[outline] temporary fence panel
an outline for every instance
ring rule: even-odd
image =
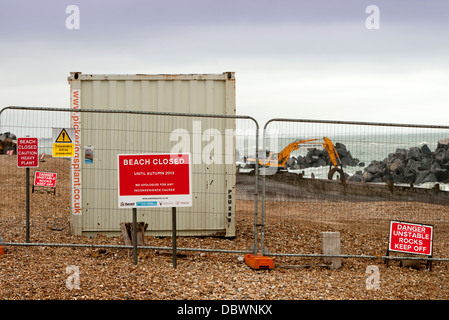
[[[19,137],[37,137],[39,142],[39,168],[32,168],[30,176],[34,177],[35,171],[56,173],[56,189],[35,188],[36,192],[31,195],[31,219],[47,220],[49,225],[58,229],[61,224],[65,225],[65,217],[71,216],[70,227],[77,232],[71,233],[88,236],[97,234],[116,235],[121,234],[120,223],[130,221],[132,209],[120,209],[117,200],[117,154],[125,154],[191,152],[192,160],[193,199],[194,207],[177,207],[177,235],[223,235],[229,237],[239,234],[239,243],[229,244],[233,250],[247,250],[254,246],[254,218],[257,213],[256,187],[236,182],[236,172],[243,169],[244,159],[257,150],[257,143],[246,150],[244,141],[257,142],[258,124],[253,118],[247,116],[135,111],[82,109],[76,112],[72,109],[51,108],[10,107],[0,111],[0,131]],[[25,171],[17,166],[17,155],[0,155],[1,172],[0,191],[0,218],[9,226],[11,217],[16,217],[15,226],[23,225],[25,218]],[[72,119],[76,130],[78,120],[86,133],[75,149],[79,154],[79,160],[52,156],[55,129],[70,132]],[[147,235],[160,236],[171,235],[171,208],[156,208],[138,209],[138,221],[148,223]],[[82,206],[74,206],[72,199],[79,193],[72,188],[82,184]],[[32,235],[39,238],[39,231],[32,228]],[[120,146],[114,144],[115,139],[123,142]],[[237,203],[237,193],[244,196]],[[135,125],[124,129],[126,123]],[[173,122],[180,126],[173,130]],[[76,141],[76,137],[69,137]]]
[[[16,230],[15,234],[19,237],[26,234],[21,232],[22,228],[31,221],[35,220],[44,221],[48,228],[61,228],[62,222],[58,216],[63,215],[68,216],[70,208],[69,190],[70,186],[70,162],[64,158],[52,158],[52,128],[63,127],[70,128],[70,120],[68,112],[61,113],[49,112],[37,112],[29,110],[9,110],[1,109],[0,114],[0,131],[2,136],[10,137],[12,145],[6,143],[9,148],[0,154],[0,226],[3,232],[9,232],[7,241],[11,241],[10,235],[12,230]],[[27,137],[38,138],[38,167],[26,169],[17,166],[16,143],[17,139]],[[34,179],[36,171],[56,174],[55,188],[43,187],[38,184],[34,185]],[[28,169],[29,192],[32,194],[27,199],[27,173]],[[31,209],[31,219],[26,219],[26,212]],[[29,238],[28,232],[31,226],[27,227],[27,238]],[[3,138],[0,138],[2,144],[4,144]],[[30,229],[33,230],[33,222]],[[29,201],[30,197],[34,201]]]
[[[286,119],[274,119],[267,122],[264,129],[262,160],[267,167],[261,171],[263,203],[263,233],[262,244],[270,253],[284,255],[298,255],[321,254],[321,233],[327,231],[341,232],[342,254],[383,256],[387,253],[390,219],[435,225],[434,254],[447,259],[449,254],[444,245],[448,241],[447,230],[449,219],[447,208],[449,200],[449,126],[436,126]],[[324,144],[330,140],[338,155],[338,170],[332,170],[334,166]],[[273,167],[269,162],[270,153],[282,154],[286,153],[285,166]],[[289,151],[283,149],[295,142],[295,147]]]

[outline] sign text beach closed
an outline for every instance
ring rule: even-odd
[[[391,221],[390,224],[390,229],[389,250],[407,253],[432,256],[433,226],[405,222]]]
[[[17,138],[17,166],[20,167],[25,168],[38,167],[39,163],[38,156],[39,158],[38,145],[38,138],[31,138],[25,137],[27,138]]]
[[[120,208],[157,207],[181,207],[192,206],[191,181],[190,154],[186,153],[176,154],[164,154],[122,154],[118,155],[118,204]]]

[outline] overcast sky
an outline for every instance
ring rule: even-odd
[[[286,117],[301,119],[345,120],[448,125],[449,85],[449,0],[367,1],[362,0],[320,1],[216,0],[127,1],[1,0],[0,15],[0,106],[37,106],[68,107],[70,99],[67,78],[70,72],[75,71],[91,74],[221,73],[227,71],[236,71],[237,114],[255,116],[262,126],[270,118]],[[66,7],[76,5],[79,9],[79,29],[68,29]],[[368,5],[375,5],[379,10],[378,20],[373,20],[373,12],[366,13]],[[379,29],[369,29],[366,24],[367,18],[371,24],[377,21]]]

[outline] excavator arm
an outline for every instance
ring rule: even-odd
[[[309,144],[315,146],[319,145],[319,143],[311,143],[320,139],[319,138],[310,139],[297,140],[287,145],[282,151],[277,154],[277,164],[276,161],[276,154],[268,153],[265,163],[261,160],[259,160],[259,165],[264,166],[275,166],[279,168],[287,168],[287,161],[292,153],[300,148],[300,145],[305,145]],[[330,161],[334,167],[330,169],[328,175],[328,179],[332,180],[333,175],[338,172],[340,175],[340,179],[344,181],[344,173],[342,169],[342,164],[337,151],[334,145],[330,139],[326,137],[323,137],[324,142],[322,145],[327,152],[329,156]],[[247,159],[250,163],[254,162],[255,164],[255,159]]]
[[[323,146],[327,152],[329,156],[330,160],[334,166],[335,167],[341,166],[341,161],[335,147],[329,138],[325,137],[323,137],[324,142]]]
[[[334,174],[338,172],[340,175],[340,179],[343,180],[345,179],[341,161],[337,151],[334,145],[330,139],[326,137],[322,137],[324,141],[323,146],[329,156],[330,161],[334,167],[330,169],[328,175],[328,179],[332,180]],[[320,140],[317,138],[315,139],[297,140],[287,145],[278,155],[278,167],[286,167],[287,160],[289,159],[291,153],[299,149],[299,145],[305,145],[310,142]]]
[[[340,180],[345,180],[345,176],[342,167],[342,163],[334,145],[331,141],[331,140],[326,137],[323,137],[324,142],[323,146],[329,155],[330,161],[333,164],[334,168],[331,168],[328,174],[328,180],[332,180],[334,174],[338,172],[340,175]]]
[[[319,139],[307,139],[305,140],[297,140],[287,145],[278,155],[278,163],[280,167],[285,167],[286,163],[290,156],[290,154],[298,149],[300,144],[305,144],[308,142],[315,141]]]

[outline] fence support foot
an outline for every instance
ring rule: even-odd
[[[256,255],[252,254],[247,254],[244,259],[246,264],[252,268],[253,269],[273,269],[274,267],[274,263],[273,259],[266,256],[263,256],[259,254]]]

